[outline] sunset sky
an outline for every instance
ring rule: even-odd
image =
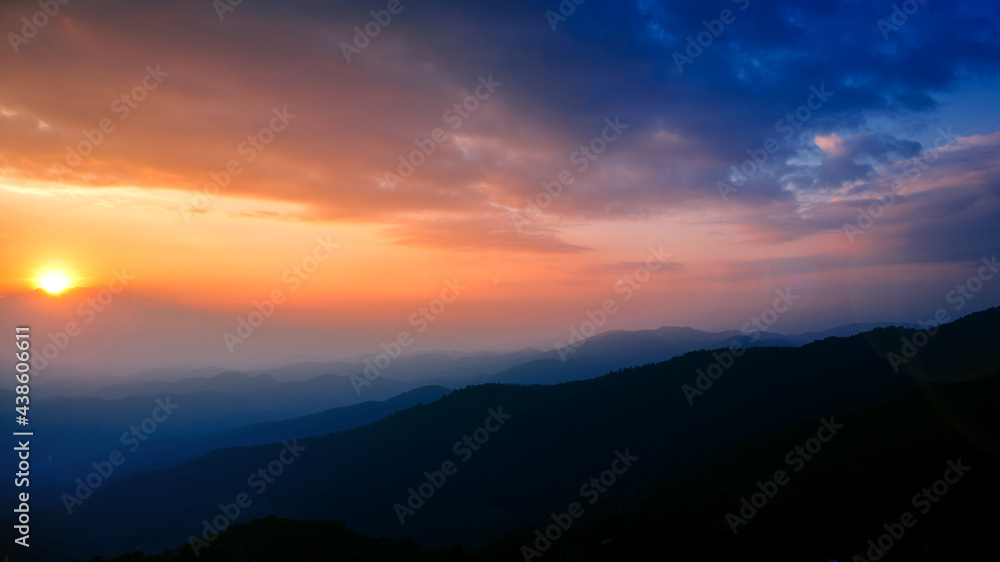
[[[222,328],[279,288],[288,295],[268,329],[321,330],[333,353],[365,353],[407,325],[410,314],[439,296],[449,280],[465,287],[420,345],[425,348],[499,349],[552,345],[610,298],[621,306],[604,328],[638,329],[672,325],[733,330],[772,304],[776,290],[791,287],[802,297],[773,329],[790,333],[857,321],[909,321],[929,318],[997,249],[1000,214],[1000,13],[995,2],[926,2],[895,16],[890,1],[815,2],[804,5],[748,0],[680,4],[654,1],[586,2],[558,18],[559,1],[245,2],[223,11],[224,2],[73,2],[28,24],[40,5],[21,1],[0,4],[0,70],[0,297],[32,291],[49,272],[64,275],[76,286],[102,289],[122,269],[132,276],[127,295],[160,306],[223,318]],[[651,247],[669,256],[626,303],[616,283],[647,263]],[[960,314],[1000,304],[1000,282],[987,283]],[[543,188],[561,174],[567,183],[553,200]],[[293,287],[286,272],[317,265]],[[399,6],[385,26],[371,14]],[[338,245],[317,260],[318,239]],[[858,213],[878,201],[869,224]],[[356,37],[369,24],[376,37]],[[732,167],[752,175],[743,183]]]

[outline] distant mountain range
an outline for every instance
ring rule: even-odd
[[[577,363],[556,373],[552,373],[553,360],[565,363],[558,350],[544,351],[528,348],[512,353],[485,352],[474,354],[446,353],[424,353],[400,357],[382,375],[400,381],[413,381],[428,384],[484,383],[488,382],[551,383],[590,378],[608,370],[668,359],[693,350],[722,347],[738,340],[746,346],[796,346],[831,337],[845,337],[880,327],[897,326],[916,328],[917,324],[897,323],[859,323],[840,326],[823,331],[791,335],[762,332],[757,340],[738,331],[708,332],[686,327],[664,327],[648,330],[613,330],[600,333],[583,341],[580,346],[565,353],[566,364],[580,358],[598,359],[602,365],[589,368]],[[292,380],[329,373],[347,375],[363,372],[363,362],[339,361],[335,362],[307,361],[248,372],[252,374],[268,374],[280,380]],[[537,370],[532,364],[539,361],[543,362]],[[532,379],[536,373],[540,378]]]
[[[364,371],[363,359],[325,360],[313,355],[297,354],[278,361],[284,347],[281,340],[263,335],[253,338],[253,346],[242,349],[238,355],[229,354],[220,336],[232,326],[232,316],[171,303],[87,288],[73,288],[56,295],[37,290],[0,298],[0,322],[16,326],[30,319],[37,349],[48,345],[55,355],[50,361],[35,353],[36,367],[46,376],[37,378],[31,390],[35,397],[69,396],[113,398],[206,390],[241,391],[245,381],[221,379],[213,382],[182,379],[205,379],[234,370],[215,365],[241,365],[240,371],[252,376],[267,375],[279,382],[303,381],[323,375],[349,376]],[[658,361],[701,348],[718,347],[745,335],[736,331],[706,332],[689,328],[667,327],[651,330],[611,331],[598,334],[563,358],[557,351],[528,348],[513,352],[417,352],[398,356],[382,374],[383,379],[409,383],[408,388],[431,384],[455,387],[463,384],[507,381],[526,382],[539,371],[530,362],[554,359],[561,361],[600,355],[600,367],[587,368],[580,364],[547,372],[537,382],[555,382],[588,378],[607,370]],[[850,324],[822,332],[793,335],[763,332],[755,345],[799,345],[830,336],[845,336],[896,323]],[[0,364],[0,385],[12,389],[12,364]],[[67,324],[74,323],[80,334],[66,336]],[[329,346],[322,333],[307,336]],[[296,332],[291,338],[301,340],[306,337]],[[534,346],[547,349],[552,343]]]
[[[502,383],[517,384],[553,384],[596,377],[619,369],[664,360],[691,350],[726,346],[735,341],[747,346],[795,345],[830,334],[853,333],[867,326],[858,325],[839,327],[826,333],[791,336],[767,333],[756,342],[737,331],[714,333],[685,328],[664,327],[656,330],[604,332],[583,342],[563,363],[556,352],[527,349],[512,353],[485,352],[476,354],[438,353],[399,357],[388,371],[358,393],[350,380],[365,368],[360,362],[306,363],[274,368],[276,374],[225,372],[179,379],[126,381],[86,390],[83,397],[64,397],[33,393],[32,428],[47,436],[34,450],[45,462],[34,466],[39,498],[49,501],[73,485],[73,479],[91,473],[91,463],[104,460],[111,451],[136,444],[136,437],[126,433],[151,415],[158,401],[167,400],[179,407],[166,423],[159,423],[128,458],[128,464],[108,479],[108,483],[132,474],[169,466],[219,448],[275,442],[289,438],[319,435],[368,423],[418,402],[428,403],[451,389],[472,384]],[[13,400],[11,392],[0,390],[0,400]],[[11,492],[11,483],[0,486],[0,494]],[[0,459],[0,467],[10,463],[11,459]],[[144,376],[167,373],[152,370]],[[287,420],[271,427],[267,422]],[[333,370],[314,377],[310,373]],[[11,431],[17,430],[8,419]]]
[[[825,331],[790,335],[761,332],[758,338],[752,338],[738,331],[707,332],[685,327],[663,327],[651,330],[614,330],[600,333],[585,340],[572,351],[542,350],[530,348],[508,353],[484,352],[471,354],[438,352],[404,355],[396,359],[380,375],[378,381],[363,388],[364,393],[391,380],[393,392],[425,385],[439,385],[454,388],[466,385],[494,382],[525,384],[550,384],[591,378],[612,370],[668,359],[691,351],[724,347],[736,341],[745,347],[796,346],[831,337],[845,337],[876,328],[901,325],[889,323],[846,324]],[[318,377],[327,377],[331,385],[338,385],[336,377],[347,377],[363,373],[366,365],[361,361],[308,361],[243,372],[224,371],[210,367],[177,372],[158,370],[144,373],[138,382],[127,377],[110,385],[70,388],[59,394],[88,396],[114,399],[137,395],[148,396],[208,391],[230,393],[242,393],[277,387],[278,382],[310,382],[319,385]],[[916,324],[904,324],[900,327],[917,328]],[[46,394],[56,391],[50,387]]]

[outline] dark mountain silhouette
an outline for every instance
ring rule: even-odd
[[[123,555],[106,562],[139,562],[145,560],[192,560],[230,562],[238,560],[316,562],[334,560],[350,562],[394,561],[425,562],[457,562],[479,560],[470,557],[460,548],[441,548],[429,553],[418,544],[411,541],[398,541],[382,538],[373,538],[347,529],[343,522],[287,520],[272,516],[236,526],[220,534],[210,547],[196,552],[190,547],[168,553],[163,556],[145,557],[139,552]]]
[[[969,441],[967,430],[978,430],[993,436],[1000,434],[1000,419],[992,413],[1000,391],[1000,379],[950,385],[933,393],[911,392],[856,414],[838,417],[833,422],[844,427],[807,462],[786,465],[784,460],[790,449],[815,437],[820,421],[802,422],[693,459],[621,494],[610,494],[591,506],[544,552],[544,559],[590,562],[619,560],[662,561],[664,548],[677,559],[742,559],[748,557],[795,562],[866,559],[869,539],[877,540],[907,510],[918,522],[891,546],[893,559],[938,562],[978,559],[992,547],[995,504],[1000,497],[1000,482],[995,477],[1000,464],[997,446]],[[366,543],[371,560],[519,561],[525,545],[533,547],[538,538],[534,531],[552,524],[551,516],[525,522],[525,531],[491,542],[469,554],[452,548],[431,553],[415,548],[405,551],[389,540],[365,538],[345,529],[344,523],[282,520],[272,517],[235,526],[196,554],[189,545],[155,556],[124,555],[117,562],[148,560],[224,560],[251,559],[263,562],[283,560],[325,560],[332,551],[351,560],[357,545]],[[739,514],[741,499],[759,491],[756,482],[769,480],[779,469],[787,470],[789,482],[773,487],[773,494],[734,535],[725,514]],[[936,503],[913,504],[913,497],[942,478],[951,461],[970,468]],[[939,404],[950,404],[965,417],[963,426],[940,415]]]
[[[897,373],[886,359],[916,335],[913,329],[885,328],[846,338],[832,338],[795,348],[752,348],[730,362],[723,351],[695,351],[662,363],[622,370],[596,379],[549,386],[482,385],[458,390],[432,404],[414,407],[364,427],[296,442],[305,449],[258,495],[248,489],[250,475],[274,462],[287,446],[279,444],[219,450],[171,469],[137,475],[98,491],[69,518],[62,506],[38,507],[36,518],[49,537],[38,537],[43,545],[61,545],[51,559],[117,554],[138,549],[153,553],[181,544],[243,492],[253,493],[253,503],[239,514],[238,522],[273,514],[294,519],[344,520],[351,529],[374,535],[416,540],[426,545],[480,545],[528,531],[581,495],[580,485],[609,467],[618,452],[627,450],[640,458],[607,496],[610,504],[708,454],[803,423],[815,428],[819,417],[855,414],[917,389],[930,396],[943,395],[948,384],[996,377],[1000,363],[1000,310],[990,309],[940,327]],[[407,501],[407,491],[425,482],[424,472],[438,470],[450,459],[460,468],[402,526],[393,505]],[[454,444],[483,427],[491,409],[511,415],[464,464]],[[714,363],[723,364],[719,375],[690,404],[683,389]],[[735,500],[765,474],[735,474],[715,484],[733,492]],[[906,421],[889,432],[901,434],[911,430]],[[979,428],[975,412],[970,412],[969,428]],[[854,462],[879,463],[877,454]],[[782,464],[770,454],[761,465]]]
[[[536,384],[552,384],[592,378],[611,371],[642,364],[663,361],[691,351],[727,347],[735,343],[743,348],[797,346],[834,336],[848,336],[863,332],[865,327],[872,329],[884,324],[850,324],[824,331],[788,336],[776,333],[760,333],[758,338],[749,337],[738,331],[707,332],[685,327],[663,327],[653,330],[630,331],[614,330],[601,333],[584,341],[576,348],[560,355],[557,351],[544,352],[539,359],[519,364],[504,371],[477,379],[477,383]]]
[[[891,546],[891,560],[949,561],[977,559],[992,548],[995,505],[1000,498],[1000,483],[995,476],[1000,468],[1000,418],[994,413],[1000,387],[996,369],[990,379],[911,392],[855,414],[834,417],[842,430],[807,460],[795,453],[793,464],[787,464],[787,454],[817,435],[821,420],[805,421],[684,462],[626,493],[601,500],[545,553],[545,558],[586,562],[610,560],[660,560],[664,548],[679,559],[759,559],[797,561],[868,560],[869,539],[876,541],[887,532],[883,525],[898,524],[902,513],[909,511],[918,523]],[[486,559],[516,560],[522,545],[534,545],[534,530],[552,523],[546,516],[526,524],[525,531],[486,546],[478,552]],[[955,462],[971,468],[937,500],[922,498],[914,505],[914,496],[933,486]],[[761,507],[741,513],[743,499],[763,490],[757,482],[772,482],[777,469],[788,474],[787,484],[772,486],[773,496]],[[727,514],[752,516],[733,533]]]

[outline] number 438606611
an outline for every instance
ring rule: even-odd
[[[16,327],[16,347],[18,351],[14,354],[17,361],[15,368],[16,372],[15,378],[19,384],[15,388],[16,395],[15,400],[15,410],[19,415],[15,420],[21,425],[28,425],[29,398],[30,364],[30,327]]]

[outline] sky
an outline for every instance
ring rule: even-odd
[[[70,285],[102,290],[123,273],[128,297],[166,311],[159,328],[176,333],[208,323],[212,349],[227,350],[224,334],[280,292],[261,332],[291,353],[364,354],[401,330],[425,325],[417,349],[481,349],[550,348],[613,300],[600,329],[641,329],[670,325],[712,330],[736,329],[774,305],[779,289],[796,295],[772,329],[790,333],[858,321],[916,321],[929,318],[997,251],[1000,211],[1000,10],[988,1],[672,2],[443,1],[289,2],[75,2],[49,5],[20,1],[0,3],[0,194],[0,297],[35,291],[47,274],[65,277]],[[959,314],[1000,304],[1000,282],[983,281]]]

